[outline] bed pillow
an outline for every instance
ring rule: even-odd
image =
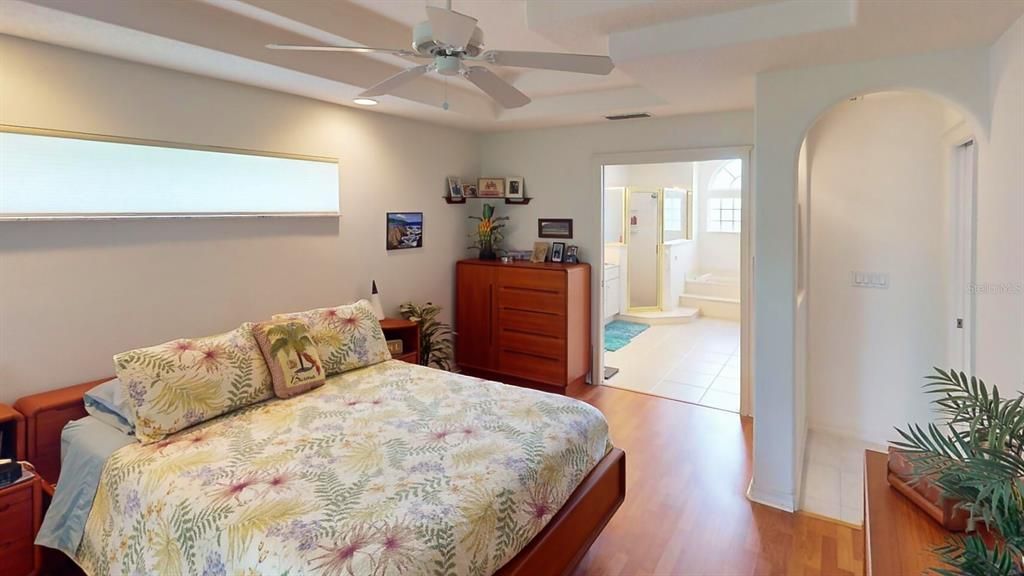
[[[218,335],[192,339],[180,339],[156,346],[129,351],[116,355],[114,361],[117,377],[122,383],[134,416],[136,437],[145,444],[161,440],[168,435],[226,413],[273,397],[273,388],[269,370],[252,333],[252,323],[245,323],[236,330]]]
[[[326,384],[326,379],[317,348],[311,337],[308,325],[302,320],[290,319],[259,323],[253,327],[253,333],[270,371],[275,395],[280,398],[287,398]]]
[[[331,376],[355,369],[379,363],[391,359],[384,334],[369,302],[364,299],[355,303],[331,308],[317,309],[295,313],[274,315],[273,320],[297,319],[305,321],[310,329],[310,334],[317,347],[326,375]]]
[[[129,401],[123,391],[122,385],[119,379],[114,378],[91,389],[84,394],[83,400],[85,409],[88,414],[128,435],[133,435],[135,430],[134,419]]]

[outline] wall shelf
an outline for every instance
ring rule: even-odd
[[[533,197],[514,198],[506,197],[471,197],[459,199],[454,199],[448,196],[443,196],[447,204],[465,204],[469,200],[486,200],[501,201],[503,200],[506,205],[524,205],[529,204]]]

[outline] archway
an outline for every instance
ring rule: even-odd
[[[910,90],[924,92],[948,101],[962,112],[970,128],[984,144],[987,137],[990,109],[987,88],[987,51],[979,50],[954,53],[934,53],[870,62],[862,62],[764,73],[758,76],[755,109],[754,275],[753,359],[754,404],[754,474],[748,494],[752,500],[785,510],[796,510],[803,469],[801,435],[805,425],[797,400],[797,327],[796,316],[797,252],[797,204],[796,183],[799,151],[808,129],[833,105],[860,94],[889,90]]]
[[[952,290],[957,239],[958,193],[967,193],[951,175],[957,167],[953,161],[973,139],[962,113],[943,100],[920,92],[901,91],[868,93],[834,105],[817,119],[802,143],[797,172],[796,421],[805,423],[797,432],[797,455],[803,454],[800,509],[858,525],[863,519],[863,450],[870,448],[884,450],[894,427],[932,419],[921,384],[932,366],[951,366],[948,326],[954,325],[953,298],[967,292]]]

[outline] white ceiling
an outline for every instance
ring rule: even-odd
[[[608,76],[506,68],[494,70],[534,100],[525,107],[505,111],[460,78],[422,77],[382,101],[374,110],[477,130],[496,130],[600,121],[604,115],[646,111],[656,116],[748,108],[753,106],[755,74],[767,70],[862,60],[991,43],[1024,12],[1024,0],[652,0],[453,0],[453,9],[478,18],[487,49],[530,50],[609,54],[617,68]],[[402,48],[410,46],[412,26],[425,19],[423,0],[199,0],[128,2],[121,0],[0,0],[0,32],[179,70],[270,88],[348,105],[358,92],[414,63],[410,60],[388,55],[280,52],[265,49],[267,43],[330,43]],[[447,98],[450,110],[440,107]]]

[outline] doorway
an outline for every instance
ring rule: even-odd
[[[953,147],[951,162],[950,195],[951,272],[951,316],[947,322],[949,329],[949,367],[969,373],[974,374],[974,292],[975,288],[974,255],[976,214],[975,209],[977,178],[976,170],[977,158],[977,147],[972,137]]]
[[[680,152],[675,155],[680,161],[658,162],[656,157],[672,153],[655,153],[634,163],[614,163],[610,157],[600,165],[603,243],[599,364],[618,370],[603,384],[732,412],[749,414],[749,370],[743,356],[750,353],[743,313],[749,255],[743,205],[748,188],[743,178],[749,151],[745,149]]]

